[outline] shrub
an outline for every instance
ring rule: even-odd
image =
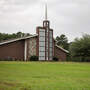
[[[56,57],[53,57],[53,61],[58,61],[60,60]]]
[[[38,61],[38,56],[34,56],[36,55],[30,57],[30,61]]]

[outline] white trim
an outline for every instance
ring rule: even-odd
[[[57,45],[55,46],[57,47],[63,51],[67,53],[69,53],[69,51],[64,49],[64,48],[61,47]]]
[[[23,40],[31,38],[38,36],[36,33],[35,35],[24,37],[12,40],[7,41],[0,43],[0,45],[2,45],[10,43],[21,40]]]
[[[25,40],[24,51],[24,59],[26,62],[27,58],[27,40]]]

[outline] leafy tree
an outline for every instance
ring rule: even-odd
[[[59,46],[60,46],[65,49],[68,50],[69,46],[68,39],[64,34],[61,35],[56,37],[58,47]]]
[[[24,37],[32,35],[28,33],[17,32],[17,33],[8,34],[4,33],[0,33],[0,42],[6,40],[8,40],[17,38]]]
[[[86,34],[85,35],[84,34],[82,38],[77,38],[74,40],[75,41],[71,43],[70,47],[70,51],[72,58],[76,57],[80,58],[80,61],[90,61],[90,35]]]
[[[27,33],[17,32],[16,35],[18,37],[30,36],[32,34]]]

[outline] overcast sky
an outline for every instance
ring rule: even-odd
[[[55,29],[54,30],[54,37],[61,35],[59,34],[64,34],[68,37],[69,41],[71,41],[75,38],[77,37],[81,37],[84,33],[90,34],[90,0],[47,0],[48,4],[48,20],[50,20],[51,24],[51,28]],[[37,26],[41,26],[45,16],[44,15],[44,7],[45,1],[43,0],[0,0],[0,32],[9,33],[15,33],[19,31],[25,32],[28,33],[35,34],[36,32],[36,28]]]

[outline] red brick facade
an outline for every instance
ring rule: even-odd
[[[67,53],[61,49],[56,46],[54,46],[54,49],[55,55],[53,55],[59,59],[59,61],[65,61],[67,56]]]
[[[9,43],[7,43],[0,45],[0,60],[4,60],[10,58],[14,59],[15,61],[15,59],[18,60],[23,60],[21,61],[25,60],[24,61],[31,59],[29,58],[34,55],[38,56],[38,45],[37,47],[38,43],[38,36],[34,36],[36,37],[31,38],[19,40]],[[63,51],[63,49],[56,46],[55,41],[52,43],[54,43],[53,50],[54,51],[53,56],[57,57],[60,61],[65,61],[67,56],[67,51],[66,53],[64,49]],[[26,50],[26,60],[25,59],[25,41],[27,43]]]
[[[27,57],[26,55],[28,61],[29,59],[30,61],[30,57],[34,55],[37,56],[38,56],[37,53],[37,37],[34,37],[26,40],[27,42]]]
[[[22,41],[18,41],[10,43],[9,43],[2,45],[0,45],[0,59],[2,60],[10,58],[20,60],[24,60],[24,40],[20,40]]]

